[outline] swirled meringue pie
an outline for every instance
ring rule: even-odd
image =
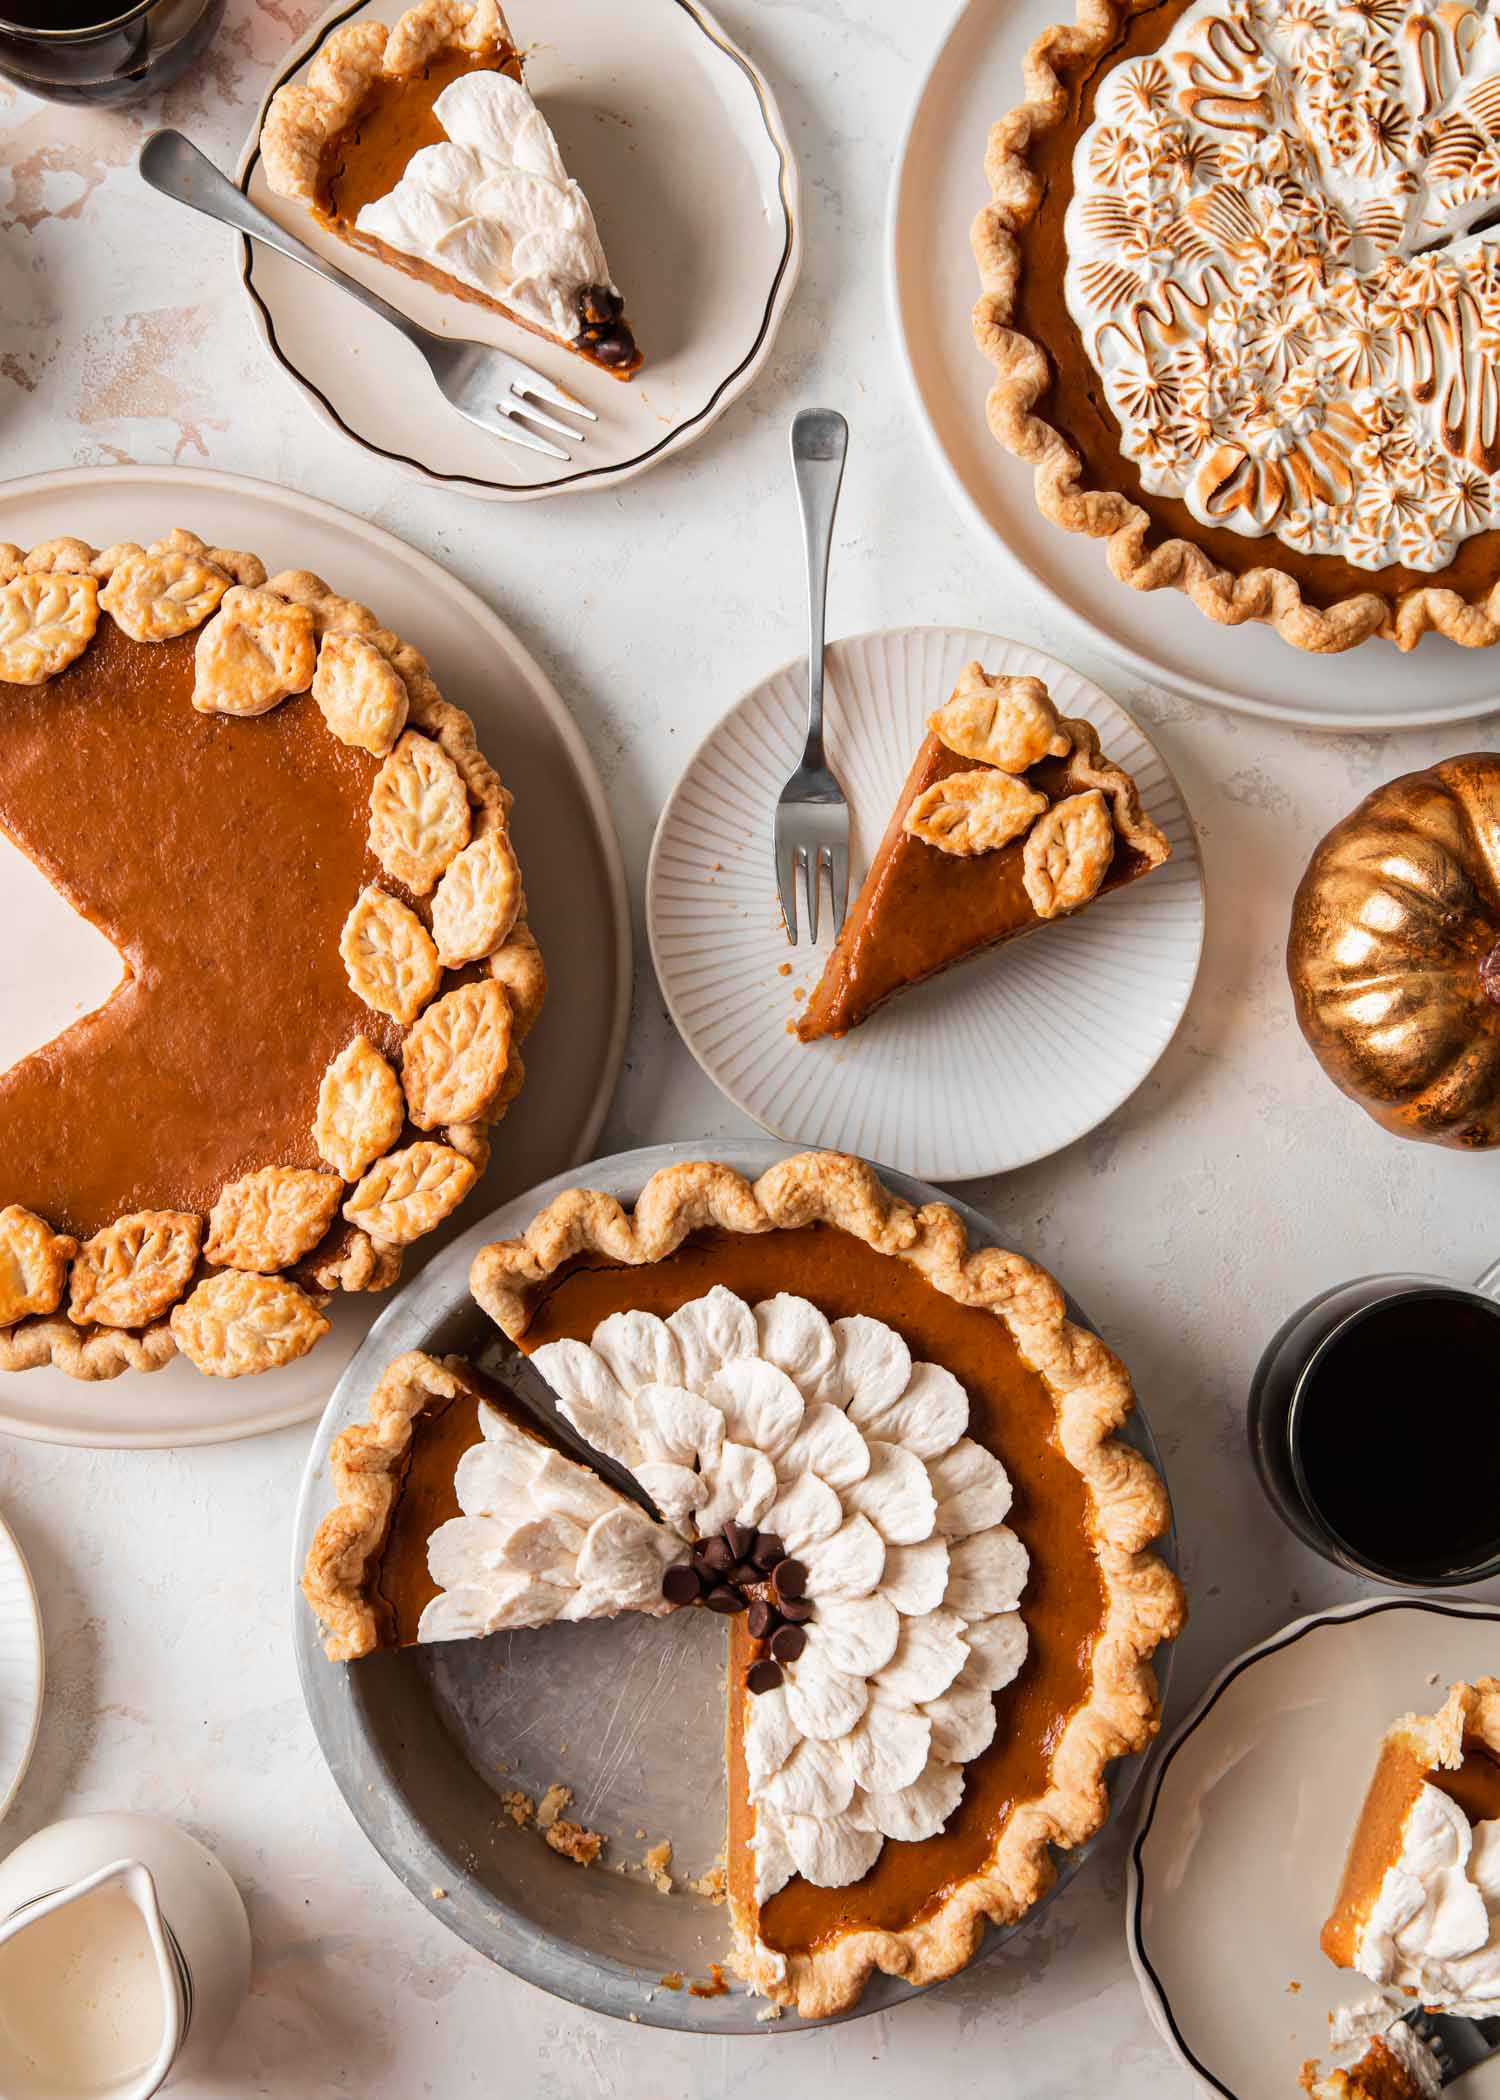
[[[1075,1845],[1099,1826],[1107,1760],[1147,1741],[1158,1721],[1150,1655],[1181,1623],[1181,1590],[1148,1546],[1167,1520],[1159,1477],[1113,1435],[1132,1405],[1128,1375],[1104,1346],[1066,1320],[1057,1286],[1018,1256],[968,1248],[958,1219],[937,1205],[917,1213],[844,1155],[801,1154],[752,1184],[708,1161],[653,1176],[631,1215],[596,1191],[562,1195],[518,1239],[481,1250],[470,1277],[475,1298],[543,1373],[577,1442],[634,1477],[656,1514],[625,1498],[457,1360],[403,1357],[380,1382],[366,1423],[343,1433],[330,1455],[338,1502],[317,1532],[303,1579],[331,1656],[583,1618],[699,1608],[724,1615],[729,1631],[727,1882],[735,1969],[755,1991],[814,2016],[848,2008],[875,1967],[922,1983],[953,1973],[977,1951],[985,1920],[1014,1921],[1051,1885],[1051,1845]]]
[[[1266,619],[1297,647],[1335,652],[1376,634],[1410,649],[1429,629],[1476,647],[1500,637],[1500,258],[1491,224],[1500,212],[1500,28],[1470,0],[1429,10],[1413,0],[1079,0],[1077,23],[1046,30],[1027,54],[1025,99],[993,128],[987,162],[992,198],[973,228],[984,293],[974,313],[977,339],[996,369],[987,412],[995,438],[1033,466],[1038,504],[1056,524],[1105,540],[1113,572],[1138,589],[1176,586],[1218,622]]]

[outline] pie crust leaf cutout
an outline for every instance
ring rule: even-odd
[[[227,1378],[258,1374],[279,1367],[306,1354],[329,1328],[329,1320],[301,1290],[284,1279],[231,1269],[209,1277],[171,1311],[170,1328],[180,1351],[205,1375]]]
[[[12,1204],[0,1209],[0,1328],[28,1316],[54,1312],[60,1303],[67,1278],[68,1265],[77,1251],[77,1240],[54,1233],[45,1221],[20,1205]]]
[[[313,616],[307,607],[288,602],[273,591],[235,586],[226,593],[219,609],[201,633],[197,645],[193,705],[198,711],[244,717],[261,715],[311,685],[317,663]]]
[[[404,732],[377,774],[370,793],[370,847],[388,876],[420,896],[426,894],[470,839],[470,812],[462,778],[451,757],[430,738],[409,729]]]
[[[383,758],[392,749],[408,718],[409,696],[403,679],[374,643],[356,635],[328,631],[322,638],[311,690],[332,734],[342,743]]]
[[[391,894],[373,885],[365,888],[346,921],[339,944],[351,988],[364,1003],[402,1023],[410,1024],[436,991],[442,974],[436,947],[418,916]]]
[[[1048,798],[1011,774],[987,768],[953,774],[933,783],[913,800],[903,820],[904,830],[945,853],[966,857],[997,850],[1025,831],[1048,806]]]
[[[210,1262],[237,1269],[269,1272],[292,1266],[318,1246],[332,1222],[344,1190],[340,1175],[283,1167],[271,1167],[246,1174],[222,1190],[209,1216],[209,1234],[203,1251]]]
[[[404,1246],[430,1232],[462,1201],[477,1176],[473,1164],[451,1147],[425,1139],[381,1158],[363,1178],[344,1205],[344,1217],[367,1232],[375,1241]]]
[[[81,1245],[72,1266],[69,1316],[75,1323],[120,1328],[139,1328],[162,1315],[181,1297],[196,1267],[202,1235],[202,1220],[195,1214],[150,1210],[121,1217]]]
[[[486,957],[503,942],[517,919],[522,899],[520,871],[507,832],[498,826],[475,839],[457,855],[439,882],[432,906],[432,928],[438,954],[447,968]]]
[[[389,1063],[364,1035],[359,1035],[329,1063],[321,1082],[312,1133],[319,1152],[346,1182],[357,1182],[373,1161],[392,1147],[399,1138],[404,1120],[402,1087]]]
[[[492,979],[461,986],[432,1003],[414,1025],[404,1044],[402,1082],[412,1123],[428,1131],[445,1124],[483,1120],[499,1095],[510,1063],[512,1027],[510,1002],[502,987]]]
[[[27,573],[0,585],[0,681],[25,685],[40,684],[60,673],[84,652],[97,627],[99,587],[96,579],[88,575]]]
[[[1051,807],[1033,826],[1023,847],[1023,885],[1039,918],[1048,919],[1079,908],[1097,894],[1114,855],[1116,833],[1104,795],[1096,789],[1065,798]]]
[[[231,586],[230,576],[192,552],[171,547],[150,551],[134,544],[120,548],[98,602],[130,639],[144,643],[166,641],[193,630],[216,612]]]
[[[928,718],[928,727],[954,754],[993,766],[1007,773],[1018,774],[1047,757],[1065,757],[1072,744],[1044,683],[1034,676],[988,675],[977,661],[966,666],[949,701]]]

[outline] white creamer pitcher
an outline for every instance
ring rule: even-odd
[[[73,1818],[34,1835],[0,1864],[0,2100],[141,2100],[206,2067],[246,1994],[251,1939],[244,1906],[232,1881],[213,1855],[188,1834],[157,1818],[108,1814]]]

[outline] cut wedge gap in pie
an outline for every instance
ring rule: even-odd
[[[635,1477],[658,1515],[629,1502],[465,1364],[412,1354],[390,1366],[362,1422],[336,1439],[329,1457],[336,1502],[314,1537],[302,1583],[331,1657],[572,1619],[705,1608],[729,1625],[726,1872],[733,1968],[753,1990],[812,2017],[848,2009],[876,1967],[921,1984],[955,1973],[978,1950],[985,1920],[1014,1923],[1053,1883],[1053,1845],[1076,1846],[1100,1825],[1108,1760],[1148,1741],[1159,1718],[1151,1655],[1182,1623],[1181,1588],[1149,1547],[1168,1522],[1165,1489],[1148,1462],[1114,1437],[1133,1404],[1128,1374],[1102,1343],[1067,1322],[1058,1286],[1020,1256],[968,1247],[958,1218],[938,1205],[915,1212],[848,1156],[804,1153],[751,1184],[718,1163],[696,1162],[654,1175],[631,1215],[602,1193],[575,1189],[553,1201],[520,1238],[481,1249],[470,1274],[474,1298],[545,1376],[575,1437]]]
[[[489,309],[626,381],[643,361],[605,257],[590,203],[565,168],[553,132],[524,85],[522,57],[494,0],[419,0],[390,27],[367,18],[336,28],[319,51],[304,81],[280,88],[267,111],[260,142],[268,182],[274,193],[305,204],[321,227],[349,245],[452,297]]]
[[[1098,734],[1086,720],[1059,717],[1040,679],[989,675],[976,661],[965,668],[949,701],[934,714],[868,871],[796,1028],[802,1042],[842,1036],[868,1019],[886,1000],[976,955],[1042,927],[1139,878],[1169,858],[1169,842],[1144,812],[1132,778],[1102,755]]]

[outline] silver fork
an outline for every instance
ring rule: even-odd
[[[797,892],[799,874],[806,876],[810,941],[816,944],[819,928],[821,874],[828,873],[835,937],[842,928],[847,902],[849,859],[849,817],[845,794],[827,763],[823,745],[824,648],[827,575],[833,523],[847,448],[848,426],[836,410],[814,409],[798,412],[791,427],[791,454],[801,513],[807,566],[810,626],[808,664],[808,730],[802,761],[783,787],[775,812],[775,862],[780,903],[790,944],[799,944]]]
[[[139,174],[155,190],[276,250],[336,286],[399,330],[419,350],[441,392],[458,413],[479,427],[511,443],[568,462],[572,454],[525,425],[535,425],[578,443],[586,436],[534,405],[540,399],[594,423],[596,414],[564,390],[514,356],[493,347],[433,334],[355,280],[338,271],[258,208],[179,132],[162,128],[145,139],[138,158]]]

